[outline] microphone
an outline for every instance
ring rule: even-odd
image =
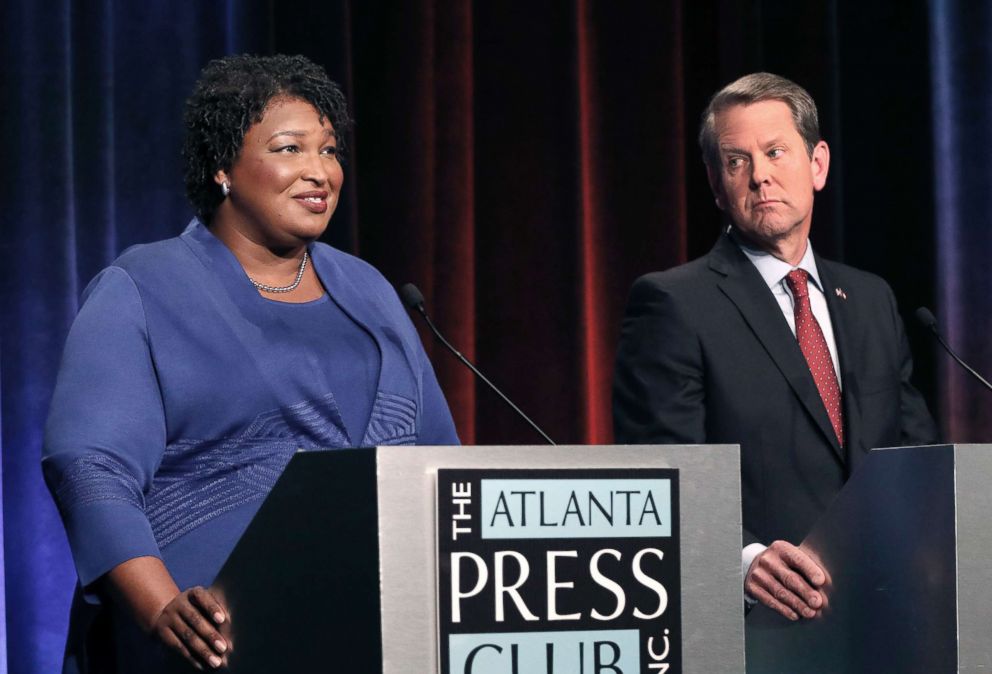
[[[448,349],[482,381],[493,391],[515,412],[535,430],[548,444],[555,446],[556,444],[547,434],[476,368],[473,364],[448,342],[435,326],[429,317],[425,309],[423,296],[420,290],[412,283],[407,283],[400,288],[399,293],[403,302],[409,309],[417,311],[424,319],[430,329],[440,342]]]
[[[941,345],[957,363],[972,375],[988,389],[992,391],[992,385],[985,379],[963,361],[950,347],[944,340],[938,330],[937,324],[937,320],[929,309],[925,307],[918,307],[915,312],[915,316],[920,323],[931,331]]]

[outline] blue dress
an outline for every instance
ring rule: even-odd
[[[260,296],[229,249],[195,219],[180,237],[131,248],[92,281],[68,337],[46,429],[43,465],[45,477],[62,515],[82,589],[74,600],[64,672],[86,672],[114,661],[117,671],[134,671],[149,642],[121,615],[106,617],[91,584],[116,565],[139,556],[161,557],[180,588],[210,584],[295,450],[400,444],[442,445],[459,443],[450,413],[413,325],[390,284],[369,264],[321,243],[310,246],[313,266],[329,296],[323,305],[285,306]]]

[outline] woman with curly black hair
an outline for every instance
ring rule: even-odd
[[[69,336],[47,426],[43,464],[45,477],[62,514],[79,576],[64,672],[154,672],[162,667],[162,646],[173,649],[199,668],[222,667],[231,647],[221,629],[230,618],[208,586],[295,450],[397,444],[456,444],[458,440],[448,409],[412,324],[390,285],[369,264],[317,242],[337,204],[343,179],[340,157],[349,120],[343,96],[321,68],[302,57],[235,56],[208,63],[186,106],[185,187],[198,215],[179,237],[129,249],[91,282]]]

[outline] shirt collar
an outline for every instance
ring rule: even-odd
[[[731,237],[756,268],[768,287],[774,289],[793,269],[802,269],[808,272],[810,278],[823,293],[823,287],[819,277],[812,246],[808,239],[804,255],[796,267],[791,265],[765,251],[751,247],[744,243],[741,237],[735,234],[731,228],[730,233]]]

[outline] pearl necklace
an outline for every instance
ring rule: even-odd
[[[293,291],[298,287],[302,280],[308,260],[308,251],[304,249],[304,254],[294,282],[289,285],[280,287],[267,285],[260,283],[249,277],[249,279],[256,288],[262,291],[272,293],[287,293]]]

